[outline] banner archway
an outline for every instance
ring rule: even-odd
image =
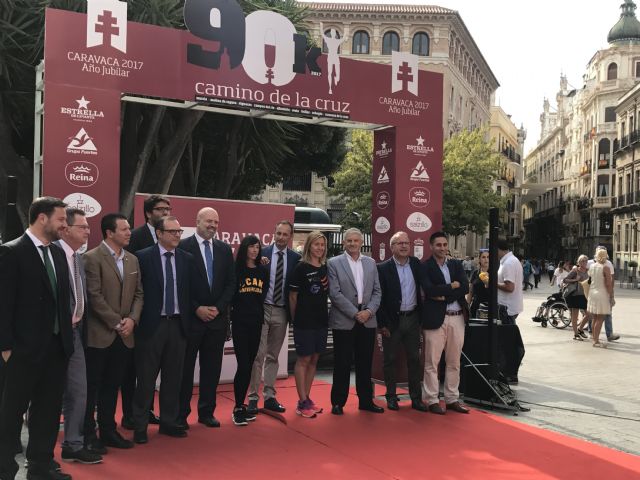
[[[115,0],[89,0],[87,15],[48,8],[46,15],[42,193],[62,198],[86,212],[94,232],[90,243],[97,244],[98,214],[119,210],[121,101],[145,102],[271,119],[375,130],[372,188],[373,257],[380,261],[390,255],[388,240],[396,230],[407,230],[414,245],[413,253],[421,259],[427,235],[440,226],[442,207],[442,74],[418,70],[418,56],[394,51],[391,66],[340,57],[337,53],[322,54],[316,47],[306,51],[306,38],[296,33],[290,21],[276,12],[256,11],[246,17],[234,0],[186,0],[184,21],[191,31],[172,29],[126,21],[126,3]],[[330,35],[328,45],[340,44]]]

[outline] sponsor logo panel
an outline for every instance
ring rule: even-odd
[[[97,182],[99,175],[99,170],[97,166],[91,162],[81,161],[72,161],[67,164],[65,168],[65,177],[68,183],[75,186],[83,188],[89,187],[93,185]]]
[[[389,231],[391,227],[389,220],[385,217],[381,216],[376,220],[375,224],[375,228],[376,232],[381,233],[385,233]]]
[[[390,179],[390,178],[387,171],[385,166],[382,166],[382,167],[379,174],[377,182],[378,184],[382,184],[389,183]]]
[[[422,259],[424,255],[424,241],[421,239],[417,239],[413,241],[414,245],[414,256],[420,260],[422,260]]]
[[[410,181],[423,182],[429,182],[430,178],[428,174],[426,169],[423,164],[422,161],[418,161],[412,172],[410,176]]]
[[[416,139],[416,145],[406,145],[406,149],[412,153],[417,156],[426,156],[429,154],[434,152],[434,148],[430,146],[427,146],[424,144],[425,140],[421,135]]]
[[[393,151],[394,150],[390,147],[388,145],[384,140],[381,144],[381,148],[377,150],[376,150],[375,154],[380,158],[385,158],[389,156]]]
[[[84,193],[76,192],[66,196],[63,200],[70,207],[79,209],[85,212],[86,217],[90,218],[96,216],[101,212],[102,208],[101,204],[96,199]]]
[[[69,137],[70,142],[67,147],[67,153],[75,154],[90,155],[97,155],[97,149],[92,139],[84,128],[80,128],[80,129],[73,137]]]
[[[423,187],[414,187],[409,190],[409,200],[411,205],[416,208],[423,208],[427,207],[430,203],[430,191]]]
[[[376,203],[377,207],[381,209],[385,209],[389,206],[391,201],[391,197],[389,193],[386,191],[382,191],[377,194],[376,199]]]
[[[427,215],[421,212],[414,212],[408,216],[406,223],[408,229],[414,232],[421,233],[430,230],[432,226],[432,222]]]
[[[99,110],[93,110],[88,106],[91,101],[82,96],[81,98],[76,100],[77,106],[62,106],[60,109],[60,113],[74,120],[79,122],[92,123],[97,118],[104,118],[104,112]]]

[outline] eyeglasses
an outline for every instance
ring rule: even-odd
[[[163,229],[160,231],[165,232],[174,235],[183,235],[181,234],[185,231],[182,229]]]
[[[89,230],[90,228],[90,226],[86,225],[67,225],[70,227],[75,227],[80,228],[84,230]]]
[[[154,211],[171,212],[171,207],[154,207],[153,209]]]

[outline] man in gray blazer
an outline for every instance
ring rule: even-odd
[[[331,392],[332,414],[341,416],[348,396],[352,358],[355,362],[356,380],[356,389],[359,399],[359,409],[382,414],[384,409],[374,404],[371,377],[372,360],[377,324],[375,316],[381,301],[381,292],[376,265],[374,260],[361,254],[363,236],[360,230],[352,228],[345,232],[343,242],[344,254],[330,259],[328,265],[330,306],[329,325],[333,330],[334,361],[333,384]]]
[[[102,457],[98,454],[88,451],[84,446],[83,426],[87,401],[87,381],[85,357],[84,353],[87,305],[86,280],[84,264],[78,251],[88,241],[90,230],[84,211],[74,208],[66,208],[67,226],[63,231],[61,239],[55,242],[64,252],[69,268],[71,292],[70,299],[70,309],[72,316],[73,337],[74,351],[69,360],[67,371],[63,401],[64,429],[64,438],[62,444],[62,459],[68,462],[77,462],[85,464],[93,464],[102,462]]]

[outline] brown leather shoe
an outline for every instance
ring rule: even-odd
[[[466,407],[459,402],[457,401],[452,403],[446,404],[447,411],[448,410],[452,410],[456,412],[464,414],[468,414],[470,412],[469,408]]]
[[[428,408],[429,412],[440,415],[445,415],[445,410],[441,407],[439,403],[433,403],[428,406]]]

